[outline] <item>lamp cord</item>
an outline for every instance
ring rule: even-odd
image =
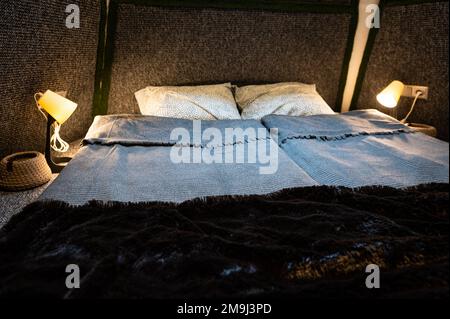
[[[406,116],[405,117],[405,118],[400,121],[401,123],[405,124],[406,122],[406,121],[413,111],[418,98],[420,98],[418,97],[424,93],[421,91],[417,91],[417,93],[416,94],[410,110]]]
[[[69,144],[62,139],[59,134],[61,126],[60,127],[59,123],[55,122],[54,125],[54,132],[52,136],[51,135],[50,143],[51,147],[56,151],[61,153],[66,152],[69,150]]]
[[[61,126],[56,120],[53,124],[54,128],[54,131],[50,139],[50,144],[51,148],[57,152],[62,152],[60,153],[67,152],[69,149],[69,144],[62,139],[59,134]],[[38,109],[44,117],[48,121],[48,117],[42,109],[38,102],[38,97],[43,95],[41,94],[43,93],[36,93],[34,96],[35,101]]]

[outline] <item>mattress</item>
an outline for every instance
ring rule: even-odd
[[[394,119],[375,110],[363,110],[341,114],[298,117],[282,116],[267,116],[260,121],[248,120],[196,121],[135,115],[112,115],[96,117],[84,140],[84,145],[60,175],[41,196],[40,200],[60,200],[75,205],[80,205],[92,200],[128,202],[147,202],[151,201],[178,202],[200,197],[227,195],[265,194],[288,188],[322,185],[357,187],[372,185],[392,186],[397,188],[435,182],[448,183],[448,143],[415,132]]]

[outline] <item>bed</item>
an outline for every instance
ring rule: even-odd
[[[346,298],[448,297],[448,188],[449,166],[448,143],[415,132],[398,121],[375,110],[305,116],[268,115],[259,119],[201,121],[142,115],[132,95],[147,85],[184,85],[227,82],[251,84],[297,81],[316,84],[324,101],[338,110],[349,56],[348,38],[356,26],[350,5],[320,13],[320,5],[294,6],[288,10],[278,10],[205,8],[200,9],[144,5],[139,2],[113,0],[110,7],[109,34],[100,65],[106,66],[98,78],[94,120],[80,150],[38,201],[30,205],[0,230],[0,297],[105,298]],[[382,289],[367,289],[365,268],[370,264],[379,265],[382,275]],[[65,267],[70,264],[79,265],[82,278],[80,289],[67,289]],[[228,128],[240,133],[227,140],[194,138],[213,131],[224,137]],[[224,162],[195,161],[195,152],[205,153]],[[191,137],[185,140],[173,135],[175,129]],[[176,154],[188,154],[188,161],[181,160]],[[255,151],[259,160],[249,161]],[[235,159],[226,164],[227,155]]]
[[[323,115],[304,117],[268,116],[261,121],[268,127],[279,126],[279,139],[268,134],[257,139],[241,136],[228,145],[206,144],[178,144],[169,134],[174,127],[191,131],[195,121],[134,115],[111,115],[97,117],[83,142],[84,146],[37,202],[29,206],[0,230],[0,295],[11,297],[40,295],[55,298],[221,298],[276,297],[300,298],[445,297],[448,293],[448,143],[411,131],[402,124],[376,111],[358,111],[342,115]],[[270,174],[260,174],[260,164],[192,163],[173,164],[169,152],[175,148],[214,150],[223,156],[243,145],[249,150],[262,140],[278,150],[277,170]],[[201,122],[203,131],[215,126],[221,132],[225,127],[265,129],[261,122],[250,120]],[[83,272],[82,289],[66,290],[63,269],[69,264],[79,265]],[[365,287],[365,266],[377,264],[383,272],[383,289],[376,292]],[[311,157],[321,166],[305,164]]]
[[[365,186],[389,186],[398,188],[430,183],[448,183],[448,143],[415,132],[394,119],[375,110],[363,110],[342,114],[306,116],[302,117],[271,115],[263,118],[261,122],[250,120],[201,121],[199,136],[212,127],[218,129],[224,140],[210,142],[200,140],[194,144],[194,121],[178,119],[136,115],[109,115],[97,117],[83,141],[84,145],[69,165],[41,196],[41,200],[58,200],[77,205],[84,204],[92,200],[130,202],[179,202],[209,196],[266,194],[286,188],[325,185],[355,188]],[[272,156],[272,160],[261,163],[257,157],[254,163],[249,163],[248,156],[252,149],[256,149],[262,144],[266,154]],[[196,164],[193,160],[194,150],[211,153],[221,159],[217,164],[202,160]],[[188,144],[178,145],[179,141],[171,136],[172,130],[181,128],[189,133],[190,140]],[[184,148],[189,155],[189,159],[184,163],[174,162],[170,152],[183,152]],[[232,129],[243,133],[233,135],[228,144],[224,141],[226,129]],[[278,135],[275,142],[267,129],[278,129]],[[236,157],[242,146],[242,163],[237,162]],[[224,162],[227,153],[235,158],[229,163]],[[261,169],[269,170],[265,175]]]

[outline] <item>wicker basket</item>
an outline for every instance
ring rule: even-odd
[[[51,179],[52,175],[50,168],[46,162],[44,155],[38,152],[23,152],[10,155],[2,159],[0,163],[0,189],[10,191],[17,191],[29,189],[45,184]]]

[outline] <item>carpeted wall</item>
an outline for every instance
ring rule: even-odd
[[[97,53],[100,12],[100,0],[0,0],[0,91],[1,97],[0,112],[0,157],[19,151],[34,150],[43,151],[45,143],[45,120],[36,108],[33,93],[50,89],[56,91],[67,91],[67,97],[78,104],[78,108],[68,121],[62,126],[62,136],[70,141],[83,137],[92,121],[92,104]],[[70,4],[77,4],[80,9],[80,29],[70,29],[66,28],[66,7]]]
[[[319,92],[331,107],[335,108],[342,68],[347,45],[351,18],[351,13],[270,12],[262,10],[235,10],[187,8],[167,8],[121,4],[117,7],[117,16],[108,113],[139,113],[138,107],[133,93],[149,85],[183,85],[230,82],[234,84],[249,84],[297,81],[316,84]]]
[[[423,123],[435,126],[438,131],[438,137],[448,141],[449,135],[448,121],[449,117],[449,89],[448,60],[449,56],[448,31],[449,5],[448,1],[431,3],[407,4],[402,4],[395,3],[389,4],[384,8],[381,23],[381,27],[376,37],[356,108],[375,108],[389,114],[388,110],[376,102],[376,95],[393,80],[399,80],[407,84],[412,84],[429,86],[429,99],[425,101],[419,100],[413,113],[408,120],[410,122]],[[412,98],[401,98],[397,111],[399,120],[405,116],[411,106]]]

